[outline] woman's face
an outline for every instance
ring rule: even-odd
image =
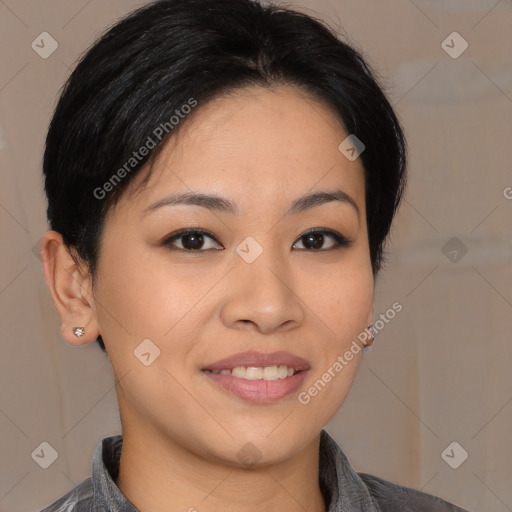
[[[366,226],[364,174],[361,159],[349,161],[337,147],[348,136],[331,109],[291,87],[280,86],[272,91],[257,87],[243,89],[194,110],[157,159],[149,180],[138,192],[130,188],[106,219],[93,302],[94,317],[115,371],[123,430],[142,436],[150,433],[208,459],[238,465],[243,463],[240,450],[249,442],[255,446],[261,463],[273,463],[290,457],[318,435],[343,402],[354,379],[361,355],[358,351],[339,371],[332,370],[372,319],[373,281]],[[275,381],[243,379],[222,373],[214,377],[206,372],[215,362],[246,351],[264,353],[287,352],[308,362],[304,372]],[[287,211],[298,198],[322,191],[343,191],[357,206],[342,200],[302,202],[291,212]],[[197,204],[159,204],[173,194],[200,194],[222,197],[225,203],[211,200]],[[350,240],[350,245],[339,244],[326,230]],[[191,228],[197,232],[191,236],[178,236],[177,231]],[[273,370],[265,370],[267,377],[274,378]],[[140,175],[132,185],[142,184]],[[317,234],[303,236],[313,228]],[[316,393],[307,391],[317,383]]]

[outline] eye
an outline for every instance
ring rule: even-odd
[[[215,237],[206,231],[197,229],[186,229],[173,234],[165,239],[161,244],[165,246],[173,246],[175,240],[182,240],[181,247],[173,248],[171,249],[186,251],[190,252],[194,251],[201,252],[205,244],[205,237],[215,241]],[[207,246],[207,250],[213,248]]]
[[[299,241],[305,240],[305,249],[300,250],[307,250],[313,252],[332,250],[351,246],[352,242],[341,234],[331,230],[325,230],[313,229],[308,231],[299,237]],[[325,235],[335,241],[332,245],[326,249],[319,249],[323,244],[325,240]]]
[[[177,250],[191,252],[202,252],[213,249],[219,250],[215,245],[220,245],[212,234],[204,230],[194,228],[182,230],[172,234],[162,242],[162,246],[171,246],[171,250]],[[312,252],[316,252],[336,249],[351,246],[352,241],[335,231],[323,229],[311,229],[299,237],[298,241],[293,246],[302,241],[304,249],[299,249]],[[325,242],[326,236],[332,240],[330,247],[320,249]],[[206,239],[213,241],[215,246],[207,247]],[[178,240],[182,247],[176,245]]]

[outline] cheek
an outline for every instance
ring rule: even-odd
[[[367,317],[372,305],[373,299],[374,283],[370,264],[365,264],[365,259],[363,254],[358,261],[356,257],[340,261],[338,265],[310,266],[301,273],[302,283],[297,291],[298,296],[303,300],[305,309],[312,313],[312,321],[317,322],[323,330],[326,336],[336,344],[359,332],[366,324]]]
[[[322,424],[328,423],[343,403],[354,381],[361,360],[362,350],[358,337],[366,326],[367,317],[372,305],[373,297],[373,275],[362,266],[357,272],[354,267],[344,270],[332,271],[320,287],[316,287],[314,292],[310,290],[305,301],[313,313],[310,317],[317,327],[315,353],[318,363],[312,370],[307,387],[299,398],[299,402],[312,416],[321,420]]]
[[[185,269],[166,263],[165,258],[152,256],[150,251],[139,250],[135,247],[131,248],[127,245],[123,251],[105,250],[105,257],[102,264],[97,297],[99,305],[97,311],[102,330],[112,331],[114,339],[129,336],[134,342],[147,338],[163,339],[166,335],[171,336],[173,328],[182,318],[186,318],[187,313],[200,296],[200,290],[193,286],[184,274]],[[191,300],[196,296],[196,301]]]

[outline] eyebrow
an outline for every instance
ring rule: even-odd
[[[239,209],[236,203],[226,198],[221,197],[214,194],[208,194],[197,192],[187,192],[169,195],[152,204],[143,210],[143,216],[164,206],[185,205],[191,205],[198,206],[224,213],[235,215],[239,215]],[[359,207],[353,198],[340,189],[333,190],[322,190],[302,196],[294,200],[285,215],[297,214],[318,206],[335,201],[351,205],[357,213],[358,218],[360,214]]]

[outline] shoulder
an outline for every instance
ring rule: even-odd
[[[378,477],[364,473],[357,473],[364,483],[372,496],[377,502],[382,512],[395,512],[399,510],[402,512],[469,512],[436,496],[431,495],[418,490],[396,484]]]
[[[41,511],[42,512],[92,512],[93,497],[92,478],[90,477],[83,481],[62,497]]]

